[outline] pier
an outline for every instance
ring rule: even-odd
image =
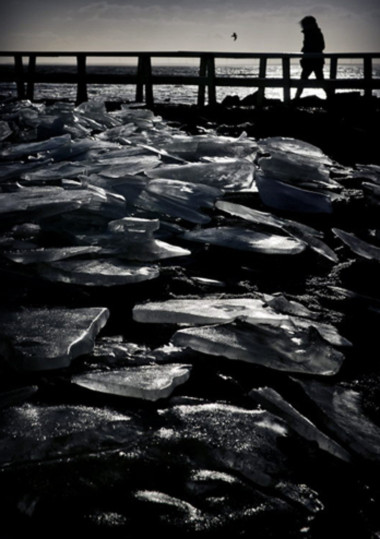
[[[370,97],[374,90],[380,89],[380,79],[373,76],[373,61],[380,61],[380,53],[335,53],[321,54],[283,53],[240,53],[179,51],[175,52],[47,52],[2,51],[0,55],[3,62],[0,66],[0,82],[13,82],[17,85],[17,98],[33,100],[35,83],[74,84],[78,87],[76,99],[78,104],[87,100],[87,88],[89,84],[117,84],[134,85],[136,89],[136,102],[144,102],[149,106],[154,106],[154,87],[158,85],[193,85],[198,87],[197,105],[200,106],[217,104],[216,89],[221,86],[257,88],[257,103],[260,107],[264,100],[266,88],[282,88],[284,103],[291,101],[291,88],[323,88],[332,96],[336,90],[362,90],[365,97]],[[152,68],[152,60],[159,59],[198,59],[199,63],[198,75],[194,76],[169,75],[165,76],[155,74]],[[291,63],[302,58],[324,58],[327,62],[325,69],[325,78],[322,82],[312,78],[306,81],[291,77]],[[256,60],[258,64],[258,76],[236,77],[217,76],[215,62],[220,59],[233,60]],[[136,72],[132,74],[128,73],[89,73],[87,65],[87,61],[98,57],[103,63],[105,59],[117,58],[136,59]],[[337,78],[338,62],[353,60],[363,65],[363,78]],[[76,69],[71,73],[59,73],[59,64],[53,61],[58,58],[73,59]],[[282,69],[282,77],[278,78],[269,77],[267,71],[268,61],[280,62]],[[37,60],[52,61],[49,72],[39,72],[37,68]],[[5,69],[4,60],[9,59],[14,69]]]

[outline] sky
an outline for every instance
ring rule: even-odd
[[[305,15],[314,15],[324,34],[326,45],[325,52],[380,52],[380,0],[291,0],[287,2],[283,0],[82,0],[0,0],[0,51],[16,50],[33,51],[196,51],[249,52],[298,52],[302,45],[302,36],[298,22]],[[230,35],[237,32],[238,37],[235,42]]]

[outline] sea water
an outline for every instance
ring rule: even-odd
[[[193,104],[197,102],[198,89],[196,85],[155,85],[153,89],[155,103],[186,104]],[[118,102],[135,102],[136,85],[128,84],[88,84],[87,88],[89,99],[102,97],[106,100]],[[40,83],[35,85],[34,100],[56,99],[76,100],[76,84],[66,84]],[[223,77],[237,77],[243,79],[247,77],[258,77],[258,61],[238,65],[230,63],[216,63],[216,76]],[[199,66],[189,61],[181,65],[152,65],[153,75],[170,76],[197,76],[199,72]],[[87,69],[88,73],[98,73],[135,74],[138,66],[128,65],[89,65]],[[222,102],[227,95],[236,95],[241,99],[255,92],[258,88],[222,86],[216,89],[217,102]],[[337,78],[363,78],[363,64],[343,63],[338,66]],[[16,85],[12,83],[0,83],[0,98],[16,96]],[[282,78],[282,67],[279,63],[267,64],[267,78]],[[265,88],[265,97],[272,99],[283,99],[283,88]],[[300,78],[301,70],[298,58],[291,63],[291,78]],[[303,96],[314,95],[325,99],[325,93],[321,88],[304,89]],[[74,73],[77,66],[61,65],[53,69],[65,73]],[[373,66],[373,78],[380,78],[380,66]],[[37,68],[42,72],[49,72],[52,68],[48,65],[42,65]],[[328,77],[329,69],[329,61],[327,60],[325,66],[325,76]],[[374,95],[380,96],[380,90],[374,90]],[[293,98],[296,90],[294,87],[290,92]]]

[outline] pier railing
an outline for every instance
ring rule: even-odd
[[[136,101],[140,102],[145,101],[148,106],[154,105],[154,87],[158,85],[194,85],[198,87],[198,105],[203,106],[206,101],[206,89],[208,105],[216,104],[216,88],[221,86],[257,88],[257,105],[263,104],[266,88],[282,88],[284,102],[289,102],[291,98],[291,88],[324,88],[331,96],[338,89],[362,90],[366,97],[372,96],[373,90],[380,90],[380,78],[373,77],[373,60],[380,60],[380,53],[340,53],[318,54],[284,53],[232,53],[210,52],[64,52],[0,52],[0,59],[12,58],[13,69],[7,71],[0,63],[0,82],[16,82],[18,98],[33,100],[35,83],[69,83],[77,85],[77,104],[87,100],[87,85],[92,84],[111,84],[136,85]],[[322,82],[312,78],[306,81],[291,77],[291,61],[302,57],[323,58],[330,61],[325,68],[325,78]],[[152,68],[152,59],[199,59],[198,75],[157,75]],[[88,71],[87,60],[95,58],[104,59],[111,58],[137,58],[136,73],[92,73]],[[215,61],[220,59],[237,60],[258,60],[258,76],[231,77],[216,75]],[[338,61],[354,60],[363,64],[363,77],[338,78]],[[53,59],[58,58],[75,58],[76,70],[71,73],[60,72],[58,62],[53,66]],[[282,70],[282,77],[274,78],[268,76],[268,60],[281,62]],[[49,59],[52,63],[47,72],[37,70],[37,59]]]

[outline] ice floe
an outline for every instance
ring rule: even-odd
[[[147,170],[147,175],[152,178],[169,179],[174,179],[182,181],[205,184],[225,191],[234,191],[249,190],[253,187],[255,167],[253,163],[246,159],[231,159],[220,163],[198,163],[183,165],[162,166],[152,170]]]
[[[302,253],[305,249],[305,244],[293,237],[256,231],[250,229],[228,226],[223,226],[219,227],[212,227],[199,230],[186,231],[183,236],[186,240],[216,245],[222,247],[250,252],[254,253],[270,255],[296,255]]]
[[[315,380],[308,381],[299,381],[299,383],[308,397],[319,407],[323,414],[324,422],[329,431],[343,444],[362,457],[371,460],[379,461],[380,457],[380,427],[365,414],[361,403],[362,397],[360,391],[339,385],[328,385]]]
[[[39,274],[50,281],[85,286],[103,286],[108,287],[136,283],[156,278],[159,276],[159,267],[128,263],[116,258],[106,258],[108,259],[68,260],[64,260],[53,262],[49,264],[39,265],[38,270]]]
[[[315,328],[308,326],[304,328],[285,323],[277,327],[269,324],[261,323],[250,324],[246,323],[236,323],[223,325],[194,327],[179,330],[172,336],[172,341],[176,346],[188,347],[204,354],[226,357],[233,360],[238,360],[281,371],[303,373],[328,376],[332,376],[339,371],[344,361],[344,355],[325,340]]]
[[[145,187],[134,203],[138,207],[163,216],[167,215],[180,218],[186,221],[199,224],[204,224],[210,221],[210,217],[201,212],[201,208],[213,208],[215,201],[223,195],[222,191],[215,187],[183,181],[162,179],[156,179],[146,183]]]
[[[56,369],[69,366],[74,358],[89,352],[93,349],[95,337],[104,326],[109,316],[108,308],[71,308],[28,308],[17,310],[2,310],[0,314],[0,344],[4,343],[8,351],[4,358],[15,370],[30,371]]]
[[[284,231],[304,242],[313,250],[333,262],[337,262],[338,258],[334,251],[321,239],[321,232],[301,223],[287,219],[281,218],[272,214],[222,200],[218,200],[215,204],[217,208],[232,215],[240,217],[242,219],[260,226]]]
[[[292,212],[320,214],[331,214],[333,211],[331,194],[298,187],[298,186],[279,180],[274,176],[257,170],[255,177],[260,197],[264,204],[269,207],[275,209]]]
[[[254,389],[249,393],[250,397],[267,409],[271,412],[285,420],[288,426],[303,437],[312,442],[316,442],[321,449],[345,461],[351,461],[350,454],[335,441],[317,428],[308,418],[304,416],[290,404],[278,393],[274,389],[266,387]]]
[[[354,253],[360,257],[369,260],[380,261],[380,247],[379,247],[357,237],[356,235],[337,228],[332,228],[334,234]]]
[[[92,372],[75,376],[71,379],[73,383],[90,390],[122,396],[142,399],[152,401],[168,397],[178,385],[187,381],[190,377],[191,365],[175,364],[156,365],[152,364],[150,365],[137,366],[109,372]]]

